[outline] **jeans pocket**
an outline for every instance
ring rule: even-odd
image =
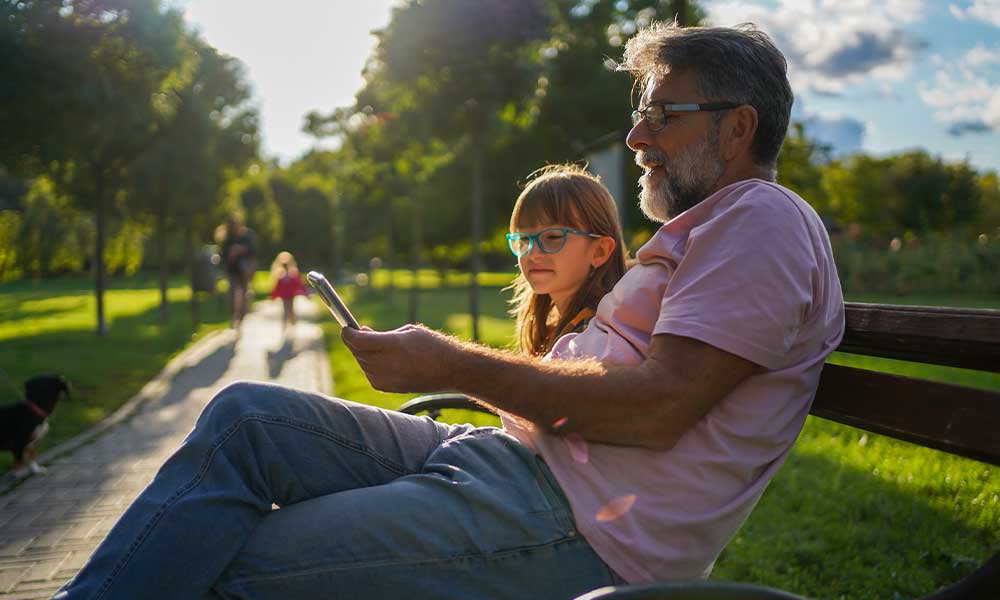
[[[533,455],[536,465],[536,469],[538,474],[537,481],[542,493],[548,501],[552,509],[552,514],[567,536],[573,537],[578,534],[570,503],[554,475],[544,460],[540,455]]]

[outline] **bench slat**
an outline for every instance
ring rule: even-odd
[[[811,410],[814,415],[896,438],[996,465],[1000,464],[1000,393],[893,375],[838,365],[826,364],[823,370],[818,391]]]
[[[1000,372],[1000,310],[846,303],[846,332],[838,351],[994,372]]]

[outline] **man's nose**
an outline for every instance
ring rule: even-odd
[[[642,119],[632,127],[626,138],[626,144],[632,151],[638,151],[643,149],[651,144],[651,135],[644,119]]]

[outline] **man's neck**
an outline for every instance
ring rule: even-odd
[[[741,181],[752,179],[760,179],[766,181],[773,181],[770,171],[767,169],[754,164],[740,161],[740,163],[730,163],[718,180],[715,189],[711,192],[713,193],[731,184]]]

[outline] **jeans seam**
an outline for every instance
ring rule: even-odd
[[[344,571],[362,568],[374,568],[398,566],[412,566],[429,565],[459,561],[469,559],[500,559],[510,555],[526,552],[534,551],[569,543],[577,543],[584,540],[578,535],[570,535],[552,541],[534,545],[528,545],[492,552],[474,552],[433,559],[426,559],[392,560],[388,559],[309,568],[286,573],[244,577],[228,581],[227,585],[237,586],[284,579],[306,575],[313,575],[326,572],[337,571]]]
[[[383,466],[402,475],[413,474],[419,471],[410,471],[381,456],[373,453],[365,446],[353,443],[327,430],[287,418],[268,415],[251,414],[243,416],[227,428],[217,440],[210,446],[207,456],[195,477],[168,498],[147,522],[131,544],[125,554],[116,564],[103,583],[95,596],[95,600],[103,598],[117,576],[125,567],[168,509],[182,497],[196,487],[205,477],[219,449],[245,424],[251,421],[258,421],[287,426],[317,434],[351,450],[360,452],[379,462]]]
[[[375,460],[382,466],[401,475],[411,475],[421,472],[417,470],[412,470],[372,451],[366,445],[357,443],[328,430],[311,424],[281,416],[250,414],[241,419],[238,424],[251,420],[256,420],[276,424],[283,424],[296,429],[317,434],[346,448],[361,453]]]

